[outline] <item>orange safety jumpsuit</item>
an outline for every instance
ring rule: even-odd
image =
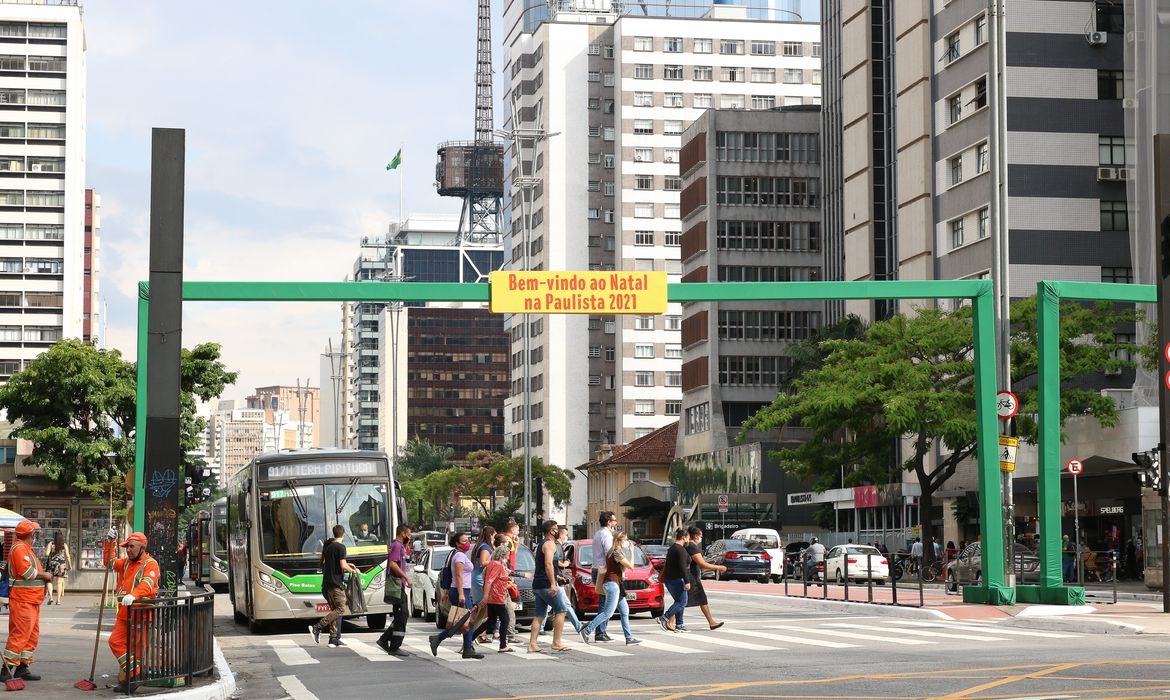
[[[11,547],[8,558],[10,577],[10,593],[9,598],[10,612],[8,640],[3,652],[3,661],[12,672],[21,664],[31,664],[39,639],[39,620],[40,606],[44,599],[46,582],[38,578],[43,570],[36,554],[28,543],[18,539]]]
[[[136,563],[127,557],[114,559],[114,542],[107,540],[103,553],[105,566],[111,566],[117,577],[116,600],[118,606],[114,628],[109,639],[109,647],[117,659],[120,670],[119,679],[126,680],[130,674],[137,674],[145,642],[145,626],[137,626],[132,639],[128,638],[128,607],[120,605],[121,598],[130,593],[136,600],[154,597],[159,588],[160,570],[157,562],[144,551]]]

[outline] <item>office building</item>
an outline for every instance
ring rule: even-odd
[[[208,464],[219,477],[221,483],[225,483],[254,458],[265,452],[266,422],[266,410],[259,408],[237,407],[235,400],[220,400],[208,419],[209,440],[207,458]]]
[[[105,319],[103,298],[100,291],[100,260],[101,196],[92,189],[85,189],[85,195],[83,301],[82,340],[99,347],[104,346],[105,332]]]
[[[0,2],[0,257],[0,336],[5,346],[0,353],[0,382],[7,378],[59,339],[85,337],[87,315],[87,270],[85,165],[86,59],[85,39],[79,3],[70,0]]]
[[[516,270],[649,270],[666,272],[672,282],[681,279],[680,152],[682,130],[708,108],[767,110],[782,105],[819,103],[820,89],[819,26],[795,21],[791,10],[769,10],[758,3],[640,3],[637,7],[596,0],[547,4],[517,0],[505,5],[505,74],[509,77],[506,129],[542,129],[549,134],[527,163],[512,149],[506,191],[513,192],[519,173],[538,178],[525,225],[522,205],[509,199],[509,265]],[[513,382],[508,409],[510,444],[517,455],[528,445],[537,457],[568,469],[588,462],[603,444],[631,442],[679,419],[682,395],[681,308],[674,303],[663,316],[591,316],[553,315],[510,318]],[[586,489],[580,479],[573,484],[572,511],[560,516],[575,524],[582,521]],[[525,436],[525,408],[534,413]],[[526,395],[523,377],[525,364],[530,376]]]
[[[281,449],[292,448],[303,449],[321,446],[319,439],[321,420],[321,403],[320,388],[307,386],[307,381],[305,386],[276,385],[256,388],[252,396],[246,398],[246,408],[265,410],[264,421],[272,440],[266,442],[266,449]],[[285,431],[291,431],[294,437],[290,441],[285,435]]]

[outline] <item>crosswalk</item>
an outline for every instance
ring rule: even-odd
[[[929,647],[959,640],[971,642],[1025,642],[1040,639],[1066,639],[1084,636],[1076,633],[1024,630],[985,623],[939,621],[856,616],[810,618],[779,617],[756,619],[727,620],[725,626],[715,631],[693,629],[683,634],[664,631],[654,622],[638,619],[632,624],[633,634],[643,642],[636,646],[622,645],[620,627],[615,620],[610,627],[611,636],[616,633],[618,642],[586,644],[568,629],[563,642],[572,650],[564,654],[548,650],[550,637],[540,637],[547,653],[527,654],[524,644],[516,645],[514,653],[496,655],[494,644],[479,649],[502,663],[541,664],[596,658],[636,657],[663,652],[672,655],[721,655],[782,651],[801,648],[839,650],[891,647]],[[400,663],[402,659],[387,655],[373,643],[373,636],[353,634],[343,637],[341,649],[314,644],[306,637],[270,639],[265,642],[283,666],[294,667],[337,661],[339,655],[380,663]],[[415,655],[431,658],[428,636],[434,629],[410,626],[403,648]],[[438,647],[437,661],[450,664],[476,663],[461,657],[457,637]]]

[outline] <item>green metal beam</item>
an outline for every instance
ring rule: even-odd
[[[1020,601],[1063,604],[1084,604],[1084,588],[1064,586],[1061,562],[1061,475],[1064,465],[1061,456],[1060,427],[1060,391],[1061,379],[1060,356],[1060,304],[1065,300],[1131,303],[1155,303],[1157,288],[1153,285],[1042,281],[1037,284],[1039,377],[1038,398],[1039,421],[1037,494],[1040,535],[1040,580],[1038,585],[1020,586]]]
[[[1014,600],[1014,591],[1004,587],[1003,537],[998,508],[1000,494],[995,403],[993,303],[991,280],[929,280],[923,281],[731,283],[675,283],[668,285],[668,300],[674,302],[776,301],[866,299],[969,299],[973,301],[976,369],[975,378],[979,480],[981,492],[981,524],[985,555],[982,559],[982,586],[965,588],[965,597],[991,604],[1008,604]],[[447,301],[490,302],[490,284],[389,282],[186,282],[182,286],[185,301],[309,301],[340,302]],[[146,403],[145,390],[145,348],[148,284],[140,283],[139,327],[138,424],[136,435],[135,524],[138,529],[145,522],[141,504],[145,501],[142,480],[144,452]]]
[[[138,290],[138,325],[136,399],[137,403],[136,418],[136,447],[135,456],[133,525],[134,531],[145,532],[145,489],[144,480],[147,390],[147,351],[148,329],[149,282],[140,282]]]

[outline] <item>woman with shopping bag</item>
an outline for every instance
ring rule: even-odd
[[[463,634],[462,659],[483,659],[484,655],[475,651],[474,644],[474,629],[472,622],[482,610],[482,605],[468,607],[472,603],[471,584],[473,566],[468,553],[471,547],[469,534],[465,532],[456,532],[451,535],[449,542],[454,551],[447,564],[450,570],[451,585],[448,594],[451,605],[447,629],[438,634],[430,636],[430,645],[433,655],[437,656],[438,646],[446,639],[456,634]]]

